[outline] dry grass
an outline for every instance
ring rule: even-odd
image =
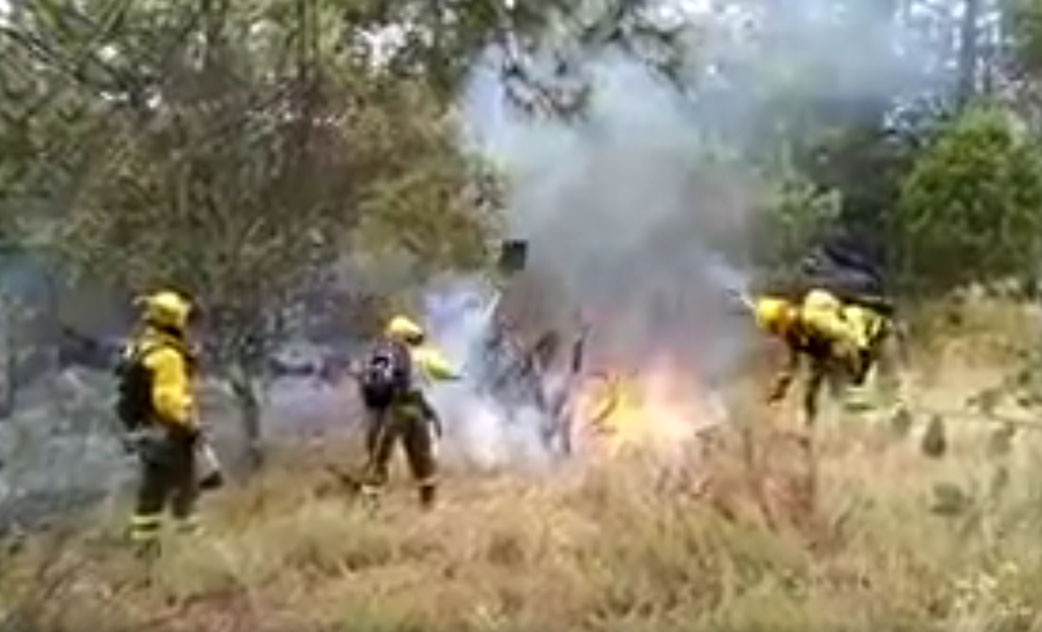
[[[243,488],[226,490],[205,502],[206,536],[167,538],[163,557],[151,566],[133,557],[120,538],[121,515],[99,515],[87,531],[46,533],[0,549],[0,630],[21,632],[183,630],[369,632],[468,631],[712,632],[1042,631],[1042,486],[1042,446],[1034,435],[1019,435],[1010,454],[990,456],[986,444],[987,428],[960,427],[950,434],[947,456],[930,460],[919,451],[920,423],[908,434],[894,431],[887,419],[844,418],[834,410],[818,432],[811,468],[807,451],[759,408],[747,404],[740,412],[743,428],[719,437],[714,449],[699,462],[665,463],[651,455],[632,454],[595,466],[574,466],[546,475],[447,473],[442,504],[432,513],[419,512],[410,489],[402,482],[371,515],[325,466],[354,460],[352,447],[301,448],[275,458],[267,471]],[[951,400],[953,394],[935,386],[930,397]]]
[[[444,504],[431,514],[421,514],[407,488],[396,489],[374,516],[332,487],[320,464],[334,452],[311,456],[311,467],[293,467],[289,457],[245,488],[208,501],[206,537],[167,539],[164,556],[151,568],[135,558],[119,543],[117,522],[102,520],[87,534],[31,538],[6,556],[0,602],[17,630],[516,630],[733,630],[737,631],[1042,630],[1042,551],[1036,543],[1042,524],[1042,491],[1036,491],[1037,453],[1026,441],[1002,462],[989,462],[971,436],[957,441],[951,460],[936,462],[921,457],[914,439],[889,439],[885,427],[854,423],[826,428],[820,437],[818,483],[813,505],[791,501],[785,486],[799,489],[807,472],[775,463],[793,458],[792,446],[767,432],[758,432],[756,456],[749,457],[734,440],[699,470],[712,472],[707,479],[636,454],[599,467],[541,478],[449,475]],[[957,485],[965,497],[964,505],[944,516],[931,511],[937,484]],[[992,480],[1001,466],[1010,474],[1001,488]]]
[[[977,298],[971,301],[938,301],[919,308],[910,324],[913,343],[912,360],[917,372],[928,383],[932,384],[943,381],[951,388],[980,387],[981,374],[1016,360],[1018,349],[1042,338],[1042,315],[1038,306],[1027,304]]]

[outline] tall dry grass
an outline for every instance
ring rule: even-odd
[[[814,499],[798,498],[807,470],[789,463],[795,453],[785,437],[758,431],[752,453],[734,436],[698,467],[664,463],[638,453],[587,469],[577,468],[541,477],[449,473],[442,506],[427,515],[417,510],[409,488],[394,489],[374,515],[355,501],[320,466],[336,452],[288,458],[242,490],[230,490],[206,503],[207,534],[195,537],[168,536],[163,556],[151,566],[131,556],[119,539],[118,520],[101,518],[88,533],[34,536],[5,552],[0,601],[12,630],[300,630],[721,631],[1042,630],[1042,497],[1037,444],[1022,437],[1010,455],[990,458],[972,434],[954,438],[951,454],[939,462],[921,456],[915,438],[893,435],[886,424],[844,420],[820,431]],[[954,495],[962,500],[941,508],[938,498]]]
[[[134,557],[121,539],[122,513],[97,515],[78,527],[36,535],[0,549],[0,630],[21,632],[183,630],[368,632],[459,631],[721,632],[1042,631],[1042,438],[1025,432],[1015,437],[1010,451],[991,449],[988,427],[949,425],[948,449],[942,458],[928,458],[920,449],[923,418],[908,427],[881,416],[851,416],[830,408],[810,450],[745,392],[733,429],[716,437],[710,450],[691,450],[682,462],[634,452],[597,465],[572,465],[551,473],[521,475],[447,471],[441,505],[431,513],[420,512],[402,471],[378,511],[372,514],[326,466],[356,460],[353,447],[302,448],[275,457],[267,470],[246,486],[222,491],[204,503],[205,535],[165,538],[163,556],[152,565]],[[968,383],[982,379],[973,359],[953,380],[954,358],[945,364],[946,378],[923,381],[920,396],[955,402]],[[992,318],[1021,318],[999,310]]]

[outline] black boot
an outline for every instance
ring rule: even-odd
[[[221,488],[224,484],[224,479],[223,475],[220,471],[216,471],[199,481],[199,489],[203,491],[212,491]]]
[[[435,501],[436,493],[436,487],[433,485],[423,485],[419,487],[419,496],[421,507],[428,509],[432,508]]]

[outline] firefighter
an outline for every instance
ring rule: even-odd
[[[829,377],[841,377],[858,384],[862,383],[877,357],[882,339],[887,332],[887,318],[875,310],[861,305],[845,304],[826,290],[816,289],[811,291],[799,302],[777,297],[761,297],[754,302],[755,319],[760,328],[782,339],[790,350],[788,363],[773,385],[769,398],[772,403],[783,399],[796,375],[802,360],[806,360],[809,365],[803,404],[804,413],[808,424],[813,424],[817,414],[817,399],[822,386]]]
[[[159,536],[164,511],[168,505],[181,531],[192,531],[196,526],[194,509],[198,491],[196,478],[194,450],[199,434],[191,382],[196,360],[186,341],[186,331],[192,307],[188,299],[173,291],[161,291],[138,301],[143,308],[142,328],[124,352],[124,370],[120,390],[120,415],[128,426],[134,427],[135,444],[140,461],[141,476],[134,513],[131,518],[130,538],[150,549]]]
[[[460,379],[439,351],[425,343],[425,334],[421,327],[404,316],[396,316],[385,326],[384,335],[371,352],[362,379],[362,394],[368,414],[366,437],[367,460],[363,484],[363,494],[374,499],[388,481],[389,465],[395,443],[402,440],[411,472],[417,484],[421,506],[428,508],[434,504],[436,489],[436,443],[441,434],[440,420],[424,394],[424,388],[436,381]]]

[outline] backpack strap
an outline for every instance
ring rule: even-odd
[[[160,337],[146,337],[130,344],[128,350],[124,352],[123,367],[145,362],[150,355],[163,349],[171,349],[179,353],[186,363],[186,369],[190,375],[194,372],[196,363],[195,356],[188,347],[178,340],[164,336]]]
[[[134,345],[128,359],[132,363],[144,363],[146,359],[154,353],[168,346],[164,341],[146,340]]]

